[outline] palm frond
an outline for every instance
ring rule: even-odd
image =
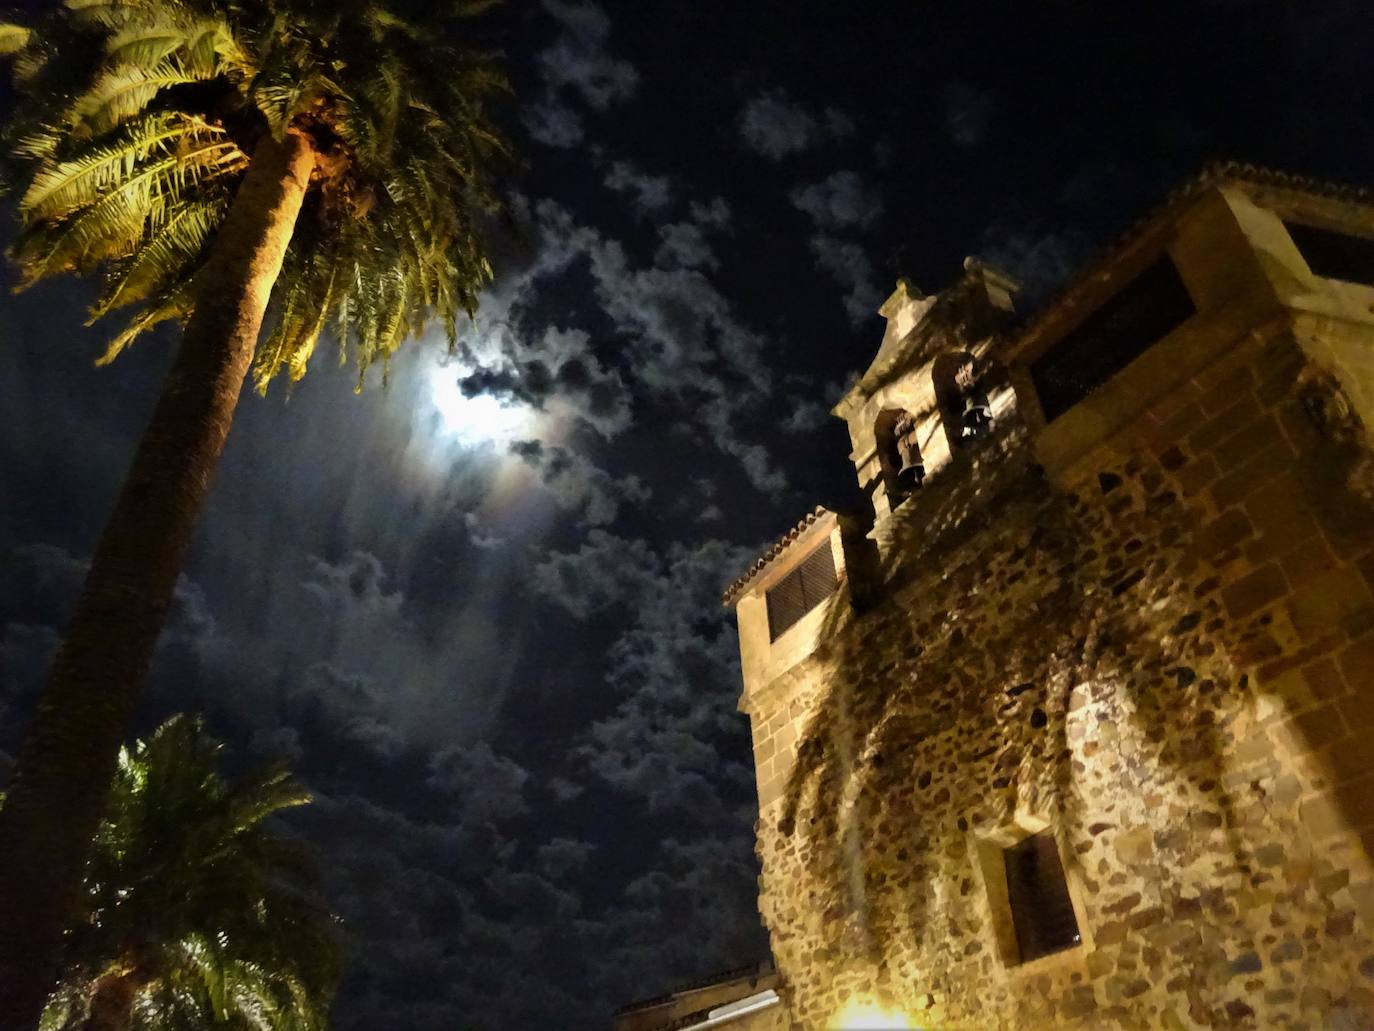
[[[157,230],[138,247],[125,265],[116,272],[103,296],[91,309],[88,325],[117,308],[144,301],[183,273],[187,264],[200,255],[222,222],[229,206],[228,195],[189,199],[176,206]]]
[[[46,164],[37,171],[20,201],[21,213],[29,220],[55,220],[94,202],[108,191],[126,182],[150,156],[175,157],[185,141],[228,140],[225,131],[196,117],[172,112],[152,115],[125,126],[119,137],[107,143],[89,147],[78,156],[66,161]],[[36,156],[51,154],[60,135],[54,130],[41,136],[32,136],[21,144],[22,152]]]
[[[158,19],[156,20],[131,22],[109,37],[104,48],[111,65],[131,65],[156,66],[185,46],[187,42],[186,27],[173,20]]]
[[[0,56],[11,56],[25,49],[33,38],[33,31],[26,27],[11,23],[0,23]]]
[[[112,28],[122,27],[131,19],[150,10],[168,10],[183,7],[179,0],[64,0],[63,5],[78,24],[97,25]]]
[[[68,83],[36,105],[12,158],[28,165],[20,202],[24,228],[12,251],[22,266],[24,286],[53,272],[102,270],[107,284],[90,317],[135,305],[134,317],[101,358],[108,360],[142,332],[167,319],[187,317],[193,299],[186,286],[204,265],[250,159],[216,120],[222,115],[240,133],[254,108],[277,137],[295,126],[340,142],[323,154],[272,296],[252,372],[260,391],[279,375],[300,379],[325,332],[358,364],[360,377],[437,322],[453,348],[463,314],[471,315],[491,274],[482,238],[483,215],[498,204],[487,182],[487,166],[509,150],[491,120],[487,100],[509,88],[490,56],[466,47],[467,26],[455,34],[452,19],[471,17],[491,6],[486,0],[449,0],[423,21],[392,2],[275,4],[246,0],[63,0],[69,29],[85,41],[81,74],[65,75],[61,60],[44,75]]]
[[[266,829],[263,819],[300,799],[304,791],[280,764],[231,783],[220,774],[224,750],[197,719],[174,715],[145,739],[122,751],[87,882],[92,918],[71,940],[71,960],[43,1018],[42,1031],[68,1031],[86,1025],[91,986],[104,974],[126,971],[133,955],[143,976],[129,1031],[201,1031],[209,1027],[265,1031],[321,1031],[338,973],[336,920],[299,886],[310,867],[301,864],[297,842]]]
[[[153,153],[152,159],[134,167],[131,172],[87,202],[66,213],[66,217],[53,228],[42,226],[22,239],[15,252],[25,274],[21,288],[57,271],[89,267],[95,262],[129,256],[145,236],[159,228],[176,200],[192,185],[237,171],[247,161],[237,145],[222,136],[212,135],[175,153]]]
[[[119,63],[108,68],[84,95],[78,98],[72,109],[72,119],[98,135],[141,113],[160,91],[172,87],[206,80],[214,76],[213,70],[194,66],[176,59],[165,59],[152,66],[133,63]]]
[[[189,316],[194,306],[195,295],[194,286],[195,281],[193,277],[178,282],[149,304],[129,321],[127,325],[108,343],[104,352],[96,361],[97,366],[108,365],[139,337],[162,323],[172,320],[184,320]]]

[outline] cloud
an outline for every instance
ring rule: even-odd
[[[740,135],[747,148],[775,161],[811,149],[825,141],[845,138],[854,132],[854,124],[849,118],[834,108],[827,108],[820,117],[815,116],[781,90],[771,90],[751,98],[745,103],[739,118]]]
[[[475,368],[464,389],[540,404],[552,412],[555,399],[563,399],[570,414],[609,438],[630,426],[627,396],[633,396],[661,413],[672,408],[725,455],[735,459],[757,489],[777,497],[787,488],[787,479],[752,426],[775,398],[775,372],[763,357],[770,341],[742,320],[734,305],[706,274],[715,261],[701,221],[666,226],[650,263],[636,260],[624,244],[576,221],[568,210],[548,200],[516,205],[532,243],[527,264],[507,271],[485,298],[472,335],[462,342],[462,359]],[[585,290],[590,279],[589,299],[610,330],[594,338],[582,330],[564,330],[552,357],[534,357],[550,349],[546,313],[538,301],[546,292],[569,288]],[[558,362],[571,362],[573,354],[581,355],[587,382],[585,397],[579,397],[575,384],[558,384]],[[717,224],[729,220],[728,206],[711,201],[697,210]],[[614,370],[595,357],[596,353],[615,353]]]
[[[992,93],[956,80],[944,89],[944,105],[945,123],[951,137],[958,145],[968,148],[974,147],[982,142],[997,105]]]
[[[1014,226],[996,223],[985,231],[980,256],[991,264],[1007,272],[1020,282],[1022,288],[1017,297],[1017,304],[1024,310],[1032,307],[1069,281],[1092,252],[1092,245],[1084,234],[1075,230],[1043,229],[1033,226]]]
[[[673,545],[663,552],[641,539],[623,538],[604,531],[592,531],[577,550],[551,556],[533,570],[533,587],[569,615],[581,621],[629,615],[631,625],[608,652],[607,683],[622,700],[614,713],[596,723],[572,754],[608,785],[641,799],[651,813],[685,812],[706,822],[727,818],[728,812],[747,798],[753,779],[746,765],[726,758],[720,751],[722,740],[747,740],[745,723],[731,714],[738,687],[738,656],[733,624],[718,603],[719,588],[748,564],[747,551],[720,541]],[[734,792],[721,793],[722,784],[734,784]]]
[[[537,862],[542,873],[552,881],[559,881],[574,873],[578,873],[585,869],[591,856],[596,851],[596,846],[588,842],[558,837],[540,846],[537,852]]]
[[[585,790],[582,786],[562,777],[555,776],[547,781],[545,786],[556,801],[560,803],[570,802],[583,795]]]
[[[34,543],[15,547],[0,586],[0,709],[5,710],[5,736],[17,741],[17,729],[28,722],[30,710],[40,691],[89,567],[89,561],[49,543]],[[155,687],[149,694],[155,699],[173,685],[196,684],[210,676],[223,643],[201,586],[183,574],[178,580],[153,659],[151,678]]]
[[[558,445],[547,445],[537,440],[515,441],[509,449],[539,474],[540,480],[561,508],[578,514],[581,523],[590,526],[601,526],[615,521],[623,504],[645,504],[653,494],[638,476],[632,475],[616,478],[580,454]]]
[[[647,174],[627,161],[615,161],[603,182],[611,190],[629,195],[636,211],[643,215],[653,214],[667,207],[672,199],[672,188],[668,177]]]
[[[606,47],[610,33],[610,19],[599,5],[588,3],[568,3],[561,0],[544,0],[543,7],[559,27],[559,35],[553,43],[537,54],[535,59],[544,92],[528,109],[525,126],[536,141],[552,147],[571,147],[582,141],[584,134],[582,115],[573,105],[574,99],[594,111],[601,112],[634,96],[638,81],[638,73],[630,62],[611,56]]]
[[[732,212],[728,203],[722,197],[715,197],[706,202],[696,201],[690,202],[689,209],[692,219],[701,225],[719,229],[725,229],[729,227],[732,217]]]
[[[842,170],[819,182],[796,188],[790,192],[790,198],[796,207],[809,215],[819,228],[825,230],[868,229],[883,212],[883,203],[876,191],[864,181],[856,171]]]
[[[657,266],[670,269],[703,269],[714,270],[719,264],[699,224],[685,222],[663,225],[659,231],[661,242],[655,254],[654,262]]]
[[[529,812],[524,791],[530,776],[528,771],[508,758],[496,754],[486,741],[467,747],[456,746],[442,749],[432,754],[428,762],[427,786],[445,795],[456,808],[455,813],[461,823],[498,822],[523,816]]]
[[[267,759],[281,759],[296,765],[305,756],[298,731],[292,727],[276,726],[274,727],[261,727],[253,730],[249,742],[249,751],[252,756]]]
[[[865,250],[856,242],[844,240],[828,234],[821,233],[812,236],[809,242],[817,267],[826,273],[845,290],[843,301],[846,314],[853,325],[860,326],[872,321],[882,300],[881,293],[875,284],[876,274]]]
[[[582,120],[579,114],[562,102],[552,98],[532,102],[526,109],[524,119],[526,129],[534,140],[547,146],[557,148],[571,148],[582,141],[584,134]]]
[[[527,341],[504,326],[496,332],[502,337],[498,348],[458,382],[463,396],[472,397],[486,394],[507,402],[523,404],[555,416],[579,421],[606,439],[614,438],[631,424],[630,394],[620,373],[603,365],[594,355],[587,332],[548,327],[541,338]]]

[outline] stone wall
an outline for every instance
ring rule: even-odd
[[[814,654],[746,696],[758,750],[787,772],[760,800],[761,902],[795,1027],[826,1029],[855,997],[925,1028],[1374,1028],[1374,630],[1374,528],[1368,436],[1343,380],[1370,376],[1371,331],[1344,323],[1277,320],[1242,336],[1114,431],[1058,463],[1046,461],[1036,430],[1009,423],[891,517],[883,595],[861,614],[835,604]],[[1011,826],[1053,829],[1077,905],[1083,945],[1025,965],[1010,950],[985,857]]]

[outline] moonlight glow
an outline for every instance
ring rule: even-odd
[[[432,402],[442,417],[446,434],[466,444],[478,444],[489,441],[499,443],[513,440],[532,428],[537,412],[525,405],[505,404],[496,398],[485,394],[466,397],[458,384],[464,373],[458,365],[439,365],[430,373],[429,384]]]

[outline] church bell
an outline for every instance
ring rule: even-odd
[[[911,491],[920,487],[925,477],[925,469],[924,464],[912,443],[907,437],[898,441],[898,447],[902,462],[897,474],[897,482],[904,490]]]
[[[972,437],[981,436],[992,424],[992,414],[989,402],[985,394],[981,391],[971,391],[965,397],[964,411],[962,419],[965,436]]]

